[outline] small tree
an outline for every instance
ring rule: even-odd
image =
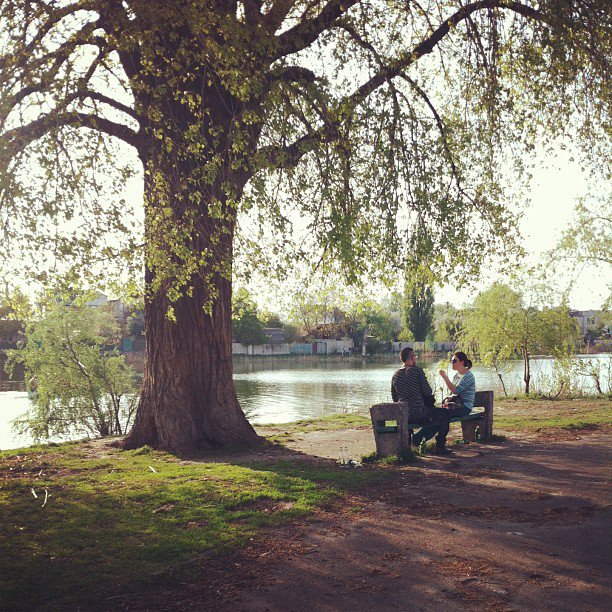
[[[490,288],[477,296],[472,307],[465,313],[464,326],[459,338],[460,344],[471,349],[485,365],[493,366],[507,395],[500,367],[502,361],[517,355],[521,357],[524,365],[523,378],[525,385],[525,393],[529,395],[531,376],[531,357],[535,351],[545,352],[558,357],[570,354],[574,349],[577,336],[577,328],[566,307],[562,305],[554,308],[547,308],[541,311],[534,307],[525,305],[523,297],[520,293],[501,283],[494,283]]]
[[[394,339],[397,333],[395,323],[390,313],[382,306],[371,300],[365,303],[359,308],[360,328],[363,329],[364,335],[372,336],[375,341],[369,348],[373,352],[388,346]]]
[[[419,282],[414,282],[407,286],[404,316],[405,318],[405,326],[412,334],[415,341],[425,341],[432,327],[434,312],[434,298],[433,291],[430,285]]]
[[[250,345],[263,344],[269,341],[263,330],[264,325],[258,316],[257,307],[255,303],[246,289],[242,288],[237,291],[233,296],[232,315],[232,331],[236,341],[245,345]]]
[[[56,306],[42,319],[26,326],[26,343],[22,348],[9,352],[9,366],[13,368],[16,363],[23,363],[28,374],[36,379],[37,401],[24,418],[15,422],[17,429],[29,432],[36,440],[47,439],[52,436],[83,433],[103,436],[124,434],[130,424],[135,407],[139,388],[137,375],[116,351],[104,349],[116,339],[118,326],[111,315],[96,308],[65,306]]]
[[[456,341],[459,336],[462,329],[463,321],[461,311],[448,302],[434,305],[434,341],[441,342]]]

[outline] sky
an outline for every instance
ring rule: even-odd
[[[522,237],[521,244],[527,253],[525,265],[541,263],[545,252],[554,248],[563,232],[572,224],[579,199],[592,193],[594,186],[575,160],[579,158],[578,154],[569,147],[563,148],[559,147],[555,155],[541,153],[537,158],[532,180],[524,191],[529,201],[525,204],[519,225]],[[569,305],[572,309],[583,310],[600,309],[609,292],[608,286],[612,281],[612,271],[609,266],[596,268],[592,266],[583,269],[569,294]],[[435,303],[449,302],[457,307],[462,307],[472,302],[477,293],[487,288],[495,281],[507,282],[508,278],[499,274],[493,262],[483,267],[481,278],[470,288],[458,290],[450,286],[435,289]],[[268,289],[267,282],[258,282],[248,286],[261,309],[286,315],[293,305],[294,284],[274,288],[273,292],[262,290],[262,285]],[[560,270],[556,271],[555,282],[556,288],[562,291],[569,285],[570,277],[563,273],[563,267],[559,266]],[[382,289],[373,297],[380,298],[386,291]],[[601,194],[602,186],[598,184],[594,192]]]
[[[542,157],[541,164],[534,173],[528,192],[530,202],[526,208],[520,226],[523,239],[522,244],[528,254],[528,259],[532,264],[541,261],[543,253],[554,248],[561,234],[573,221],[575,207],[579,198],[588,195],[590,186],[588,178],[582,171],[569,150],[559,150],[556,158]],[[599,309],[608,295],[608,285],[612,280],[612,271],[609,266],[596,268],[592,267],[583,270],[570,293],[570,307],[581,310]],[[486,288],[496,280],[504,280],[492,270],[488,274],[485,269],[482,279],[476,284],[476,288],[458,291],[451,287],[445,287],[436,291],[436,303],[449,302],[458,307],[473,300],[475,293]],[[569,279],[559,276],[559,286],[565,287]]]

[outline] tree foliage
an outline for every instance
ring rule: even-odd
[[[41,319],[30,323],[26,329],[26,341],[22,348],[9,352],[9,364],[22,363],[25,367],[27,377],[35,377],[37,398],[27,415],[17,423],[18,428],[29,433],[36,439],[47,439],[53,436],[92,434],[96,436],[121,435],[129,427],[136,404],[138,388],[138,376],[125,362],[125,358],[109,347],[117,338],[117,324],[111,315],[96,308],[67,306],[57,306]]]
[[[573,276],[572,281],[576,280],[585,267],[589,266],[598,270],[604,278],[609,277],[612,270],[612,197],[608,194],[604,197],[587,203],[583,200],[576,205],[574,217],[570,225],[562,234],[556,246],[549,254],[549,258],[556,270],[562,266],[565,272],[569,272]],[[609,295],[603,308],[608,310],[612,301],[612,282],[608,282]]]
[[[459,343],[472,352],[486,365],[493,366],[503,384],[500,366],[502,361],[515,357],[520,357],[525,365],[523,375],[526,395],[530,392],[531,370],[530,364],[533,354],[549,354],[560,358],[572,353],[579,335],[576,323],[569,314],[569,309],[563,304],[556,307],[549,307],[541,310],[526,303],[522,294],[501,283],[494,283],[489,289],[480,293],[475,299],[472,307],[465,311],[463,330],[459,337]]]
[[[457,340],[463,327],[463,313],[458,309],[448,302],[441,304],[434,304],[434,319],[433,323],[434,329],[434,340],[437,342],[453,342]]]
[[[7,236],[49,245],[58,256],[88,253],[98,259],[133,250],[137,244],[91,241],[106,229],[116,236],[129,230],[124,203],[101,171],[121,158],[111,142],[127,143],[143,162],[146,179],[146,260],[159,287],[172,278],[175,298],[189,288],[191,276],[208,269],[207,262],[226,274],[223,262],[196,240],[202,208],[233,226],[239,208],[262,207],[260,215],[285,236],[291,222],[281,197],[291,194],[291,203],[309,223],[311,242],[323,245],[326,256],[340,259],[353,278],[360,273],[388,272],[390,262],[414,264],[426,258],[440,275],[449,271],[449,262],[438,254],[459,243],[464,247],[455,256],[468,267],[479,264],[480,253],[513,230],[497,181],[503,156],[497,142],[532,144],[541,127],[549,134],[558,133],[575,110],[586,111],[579,135],[592,136],[605,118],[610,32],[609,13],[600,2],[549,0],[543,2],[491,0],[468,3],[440,0],[422,5],[366,1],[186,2],[158,3],[110,0],[32,2],[5,0],[0,15],[5,50],[1,61],[2,215]],[[192,168],[179,179],[180,216],[166,197],[182,161]],[[267,243],[258,238],[244,241],[257,255]],[[227,223],[213,229],[214,240],[221,240]],[[40,176],[33,182],[32,161],[36,160]],[[95,231],[82,232],[84,215]],[[247,179],[253,180],[239,204]]]
[[[263,331],[264,323],[259,319],[258,315],[257,306],[246,289],[240,289],[233,295],[232,314],[232,332],[236,341],[245,345],[254,345],[266,343],[270,340]]]
[[[70,256],[92,273],[105,271],[113,257],[137,255],[133,270],[144,262],[148,351],[141,404],[130,444],[146,443],[183,451],[256,439],[254,433],[240,417],[229,367],[210,364],[229,360],[233,262],[277,264],[282,254],[291,262],[314,253],[313,265],[324,271],[338,261],[347,278],[396,277],[396,272],[426,266],[435,279],[472,278],[487,255],[496,250],[509,258],[516,227],[501,187],[501,174],[542,136],[552,138],[567,129],[596,152],[609,101],[610,12],[596,0],[429,0],[425,3],[372,0],[177,0],[171,3],[147,0],[4,0],[0,6],[0,219],[3,255],[29,245],[37,270],[67,266]],[[144,181],[144,229],[133,231],[133,218],[120,188],[135,171]],[[193,378],[194,361],[215,376]],[[297,238],[290,234],[296,218],[305,229]]]

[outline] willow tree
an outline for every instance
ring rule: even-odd
[[[542,134],[550,136],[575,122],[574,136],[589,141],[604,121],[611,20],[604,3],[586,0],[426,0],[421,2],[366,0],[3,0],[0,6],[2,57],[0,61],[0,200],[5,250],[31,245],[35,257],[50,247],[54,261],[75,257],[88,270],[141,247],[146,289],[145,319],[147,340],[145,376],[135,425],[126,443],[181,451],[255,442],[257,437],[240,410],[232,380],[230,320],[232,265],[241,248],[254,258],[265,244],[294,258],[318,251],[318,262],[340,261],[349,281],[425,263],[438,279],[447,278],[452,265],[460,264],[467,275],[475,273],[485,254],[504,249],[505,238],[513,232],[512,220],[504,206],[501,172]],[[144,238],[121,239],[129,209],[116,190],[129,171],[131,161],[144,175]],[[306,227],[303,242],[288,239],[290,222],[297,216]]]

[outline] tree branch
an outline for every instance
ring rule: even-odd
[[[278,29],[295,3],[295,0],[275,0],[272,6],[268,12],[264,17],[264,21],[267,26],[269,31],[273,33]]]
[[[411,50],[402,54],[386,65],[381,66],[379,72],[372,77],[352,93],[342,98],[336,106],[335,121],[301,137],[291,144],[284,146],[262,146],[255,158],[279,168],[286,168],[296,165],[302,156],[318,143],[335,137],[341,123],[347,119],[358,105],[386,82],[401,75],[404,70],[415,63],[423,56],[430,53],[457,25],[479,10],[491,8],[507,9],[532,19],[544,21],[542,13],[515,0],[481,0],[463,6],[441,24],[425,39]],[[332,0],[323,10],[316,19],[309,22],[310,27],[302,23],[283,34],[280,38],[293,31],[298,31],[308,35],[313,41],[320,32],[327,27],[343,13],[343,9],[350,3],[351,7],[357,0],[343,4]],[[327,19],[334,15],[329,22],[321,18],[325,11]],[[320,30],[314,34],[317,29],[312,23],[316,21]],[[297,44],[296,51],[308,45],[301,46]]]
[[[243,4],[246,22],[251,25],[257,25],[263,22],[263,15],[261,14],[262,0],[242,0],[242,4]]]
[[[61,127],[87,128],[100,131],[119,139],[134,147],[140,154],[143,144],[143,140],[139,133],[126,126],[95,115],[78,112],[71,112],[55,113],[51,112],[27,124],[8,131],[0,137],[4,149],[7,155],[11,157],[22,151],[30,144],[48,133]]]
[[[36,34],[28,45],[21,50],[26,58],[30,55],[35,48],[50,31],[56,25],[64,18],[80,10],[98,12],[99,8],[98,3],[94,0],[87,1],[83,0],[77,2],[60,8],[52,8],[48,3],[38,3],[39,5],[43,4],[44,9],[48,11],[48,18],[41,26],[36,28]]]
[[[349,10],[353,6],[361,0],[329,0],[328,3],[315,18],[302,21],[277,37],[277,50],[273,57],[273,61],[285,56],[295,53],[310,46],[318,37],[321,33],[328,29],[335,21]]]
[[[279,81],[292,82],[302,82],[313,83],[318,79],[314,72],[307,68],[300,66],[284,66],[272,69],[268,76],[268,82],[270,83]]]
[[[108,105],[115,109],[128,115],[140,123],[141,118],[137,112],[131,107],[119,102],[116,100],[96,91],[86,90],[82,90],[72,94],[66,98],[66,103],[68,103],[78,99],[80,100],[88,98]]]
[[[121,41],[122,34],[130,33],[131,28],[135,27],[130,19],[122,0],[110,0],[109,5],[110,8],[106,11],[100,11],[100,23],[105,32],[118,42]],[[132,49],[122,48],[121,44],[117,44],[114,48],[117,52],[124,71],[130,80],[138,74],[142,70],[141,59],[141,53],[140,49],[135,41],[137,37],[130,37]]]
[[[460,179],[452,153],[448,144],[445,127],[441,118],[436,109],[424,90],[413,80],[403,73],[401,77],[409,83],[429,108],[435,120],[442,139],[445,151],[446,151],[448,160],[451,166],[451,170],[456,182],[458,188],[461,190]]]

